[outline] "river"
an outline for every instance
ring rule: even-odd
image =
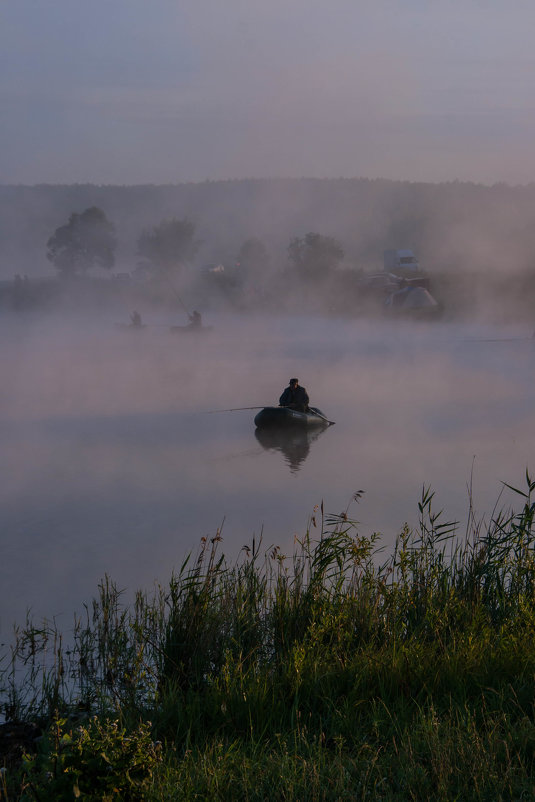
[[[127,594],[166,581],[188,552],[196,551],[201,537],[222,534],[222,549],[234,560],[253,537],[291,552],[294,536],[303,535],[316,504],[335,514],[347,508],[356,490],[365,494],[348,508],[364,534],[379,530],[388,549],[405,522],[416,525],[422,486],[431,486],[445,519],[459,519],[459,534],[464,535],[470,482],[476,516],[489,516],[505,481],[522,488],[535,443],[535,343],[525,325],[496,328],[487,324],[409,323],[405,321],[362,321],[301,317],[212,317],[213,330],[198,336],[170,333],[167,321],[154,317],[143,331],[120,330],[107,320],[3,317],[0,323],[0,360],[3,384],[0,393],[1,471],[0,637],[30,611],[35,618],[54,618],[69,627],[73,611],[95,595],[99,580],[107,573]],[[312,438],[265,442],[255,434],[254,410],[223,412],[214,410],[275,404],[291,376],[296,375],[307,389],[311,399],[335,424]],[[499,504],[508,505],[513,495],[505,491]]]

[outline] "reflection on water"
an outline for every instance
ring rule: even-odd
[[[297,472],[309,455],[311,445],[328,427],[320,427],[310,428],[285,426],[287,427],[256,428],[255,433],[256,438],[265,450],[272,450],[281,452],[292,473]]]

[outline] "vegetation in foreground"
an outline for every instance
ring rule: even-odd
[[[363,537],[348,512],[327,517],[319,507],[291,558],[275,547],[266,556],[254,541],[234,565],[219,556],[219,537],[203,542],[196,559],[188,558],[166,588],[158,587],[150,597],[139,592],[132,607],[123,606],[121,592],[107,578],[66,645],[52,625],[20,627],[12,652],[1,662],[0,688],[7,721],[3,728],[0,800],[179,800],[183,799],[306,800],[514,800],[535,798],[535,539],[533,529],[535,484],[528,475],[526,490],[517,490],[520,510],[496,513],[487,525],[472,519],[465,539],[432,508],[434,494],[424,489],[417,531],[402,530],[393,553],[381,563],[379,536]]]

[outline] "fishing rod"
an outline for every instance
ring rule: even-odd
[[[208,411],[206,414],[212,414],[221,412],[238,411],[251,410],[264,409],[266,405],[261,406],[255,406],[240,408],[220,409]]]
[[[172,280],[168,269],[164,269],[164,274],[173,292],[189,318],[192,318],[189,311],[176,289]]]
[[[533,340],[533,337],[513,337],[511,338],[498,338],[490,339],[492,338],[476,339],[470,339],[470,338],[462,340],[461,342],[469,343],[474,342],[517,342],[522,341]]]

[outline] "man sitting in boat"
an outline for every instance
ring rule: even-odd
[[[308,412],[309,397],[305,388],[299,385],[299,380],[296,378],[291,378],[289,384],[282,394],[279,400],[279,405],[302,412]]]
[[[130,317],[131,321],[130,325],[134,328],[139,328],[143,327],[142,320],[140,313],[136,310],[134,310],[131,315]]]
[[[202,328],[202,316],[198,311],[194,310],[190,316],[189,314],[189,328]]]

